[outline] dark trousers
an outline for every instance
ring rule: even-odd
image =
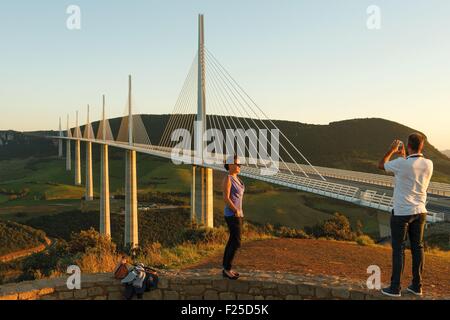
[[[228,226],[230,234],[227,244],[225,248],[223,260],[223,267],[226,271],[231,270],[233,260],[237,251],[241,245],[241,234],[242,230],[243,218],[239,217],[229,216],[231,217],[225,217],[226,222]]]
[[[401,277],[403,273],[405,261],[405,249],[407,237],[409,236],[412,256],[412,273],[413,275],[412,284],[416,290],[420,289],[422,285],[422,277],[424,262],[424,250],[423,239],[424,229],[427,213],[407,216],[396,216],[392,214],[390,223],[391,227],[392,247],[392,265],[391,288],[395,290],[401,290]]]

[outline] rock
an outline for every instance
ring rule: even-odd
[[[105,288],[107,289],[106,290],[109,292],[121,292],[122,290],[122,286],[109,286]]]
[[[231,292],[223,292],[219,294],[219,296],[220,300],[236,300],[236,296],[235,293]]]
[[[246,294],[240,293],[237,295],[237,300],[254,300],[254,296],[250,294]]]
[[[164,300],[179,300],[179,296],[178,292],[169,290],[170,291],[164,291],[163,296],[164,296]]]
[[[218,295],[217,291],[211,290],[207,290],[204,295],[204,300],[219,300],[219,293]]]
[[[316,295],[315,294],[316,298],[321,299],[327,299],[331,298],[331,289],[326,287],[319,287],[321,286],[317,287],[315,291]]]
[[[336,298],[345,299],[351,298],[350,297],[350,292],[348,289],[344,288],[332,288],[331,291],[331,295]]]
[[[88,291],[88,295],[91,297],[102,295],[103,295],[104,291],[102,287],[92,287],[87,289]]]
[[[162,290],[160,289],[156,289],[149,292],[144,293],[143,298],[145,300],[162,300],[163,296],[162,294]]]
[[[123,300],[124,298],[122,294],[123,293],[117,292],[110,292],[108,295],[108,300]]]
[[[285,284],[279,284],[278,286],[278,290],[281,295],[284,295],[297,294],[297,288],[295,285]]]
[[[184,291],[189,295],[198,295],[202,294],[205,290],[206,289],[205,285],[197,284],[195,285],[189,285],[184,288]]]
[[[169,282],[167,278],[160,278],[158,284],[158,288],[165,289],[169,288]]]
[[[303,300],[303,298],[301,296],[297,295],[287,295],[286,298],[286,300]]]
[[[256,287],[253,287],[249,289],[249,294],[255,295],[259,295],[263,292],[262,291],[261,289]]]
[[[350,293],[350,299],[353,300],[365,300],[365,294],[363,292],[351,290]]]
[[[314,296],[315,292],[314,294],[315,289],[314,286],[307,284],[300,284],[298,285],[297,286],[298,294],[305,297],[310,297]]]
[[[74,290],[74,298],[77,299],[83,299],[87,297],[88,295],[88,290],[86,289],[81,289],[79,290]]]
[[[72,291],[62,291],[64,292],[59,292],[58,297],[61,300],[69,300],[74,298],[74,292]]]
[[[239,293],[248,293],[249,288],[249,284],[247,282],[236,280],[232,281],[230,281],[229,285],[228,290],[231,291]]]
[[[226,291],[228,287],[228,282],[230,281],[224,280],[213,280],[212,283],[212,288],[217,289],[219,291]]]

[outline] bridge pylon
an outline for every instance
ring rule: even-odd
[[[71,171],[71,144],[69,139],[67,139],[66,142],[66,171]],[[69,125],[69,115],[67,115],[67,130],[66,134],[68,138],[72,137],[72,136]]]
[[[138,219],[137,196],[137,181],[136,150],[125,150],[125,161],[125,223],[124,242],[126,247],[133,249],[138,246]],[[132,101],[132,89],[131,74],[129,80],[128,107],[128,142],[131,147],[133,144],[133,124]]]
[[[93,185],[92,162],[92,143],[90,142],[86,142],[86,151],[85,184],[85,200],[88,201],[92,201],[93,199]],[[85,129],[85,137],[86,139],[90,139],[94,138],[91,134],[91,128],[89,116],[89,104],[87,107],[87,123]]]
[[[195,137],[196,141],[195,146],[196,150],[194,159],[194,163],[192,170],[191,201],[191,219],[195,224],[210,228],[213,228],[213,169],[204,167],[203,152],[206,147],[206,143],[203,139],[206,129],[206,87],[205,83],[206,79],[204,36],[204,16],[200,13],[198,23],[198,67],[197,80],[198,84],[197,99],[197,108]]]
[[[59,158],[63,158],[63,143],[62,139],[59,139],[58,142],[58,156]],[[59,117],[59,137],[63,137],[62,127],[61,126],[61,117]]]
[[[100,168],[101,172],[100,177],[100,229],[100,233],[104,235],[111,236],[110,219],[110,205],[109,182],[109,170],[108,147],[107,143],[106,144],[101,145],[101,157]],[[106,139],[106,128],[105,105],[105,95],[103,95],[102,123],[102,138],[104,142]]]
[[[80,131],[78,123],[78,110],[76,113],[76,120],[75,137],[78,138],[75,142],[75,185],[80,186],[81,184],[81,165],[80,144],[80,139],[79,141],[80,135]]]

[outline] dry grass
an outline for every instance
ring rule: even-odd
[[[75,260],[75,264],[80,267],[81,271],[84,273],[112,272],[117,264],[120,260],[121,256],[117,254],[108,252],[103,252],[100,254],[94,251],[90,252],[84,254],[79,258]]]
[[[164,247],[157,243],[150,244],[144,248],[141,253],[135,258],[135,262],[141,262],[147,265],[162,268],[182,268],[197,263],[203,259],[217,254],[224,249],[228,235],[225,227],[220,227],[214,230],[215,235],[206,241],[197,241],[195,242],[187,241],[181,244],[170,247]],[[242,237],[244,242],[256,240],[272,239],[272,236],[246,225],[244,229]]]

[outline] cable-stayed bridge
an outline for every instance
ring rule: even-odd
[[[203,15],[199,15],[198,50],[194,58],[170,117],[159,136],[149,136],[149,129],[136,111],[132,91],[132,80],[130,75],[126,110],[118,131],[114,134],[106,117],[106,101],[104,95],[102,100],[103,108],[97,132],[93,130],[88,106],[86,124],[82,133],[77,112],[75,127],[71,128],[68,116],[66,132],[62,132],[61,119],[59,125],[59,136],[49,137],[58,140],[58,155],[63,158],[63,140],[66,144],[66,170],[72,170],[71,142],[75,144],[74,167],[75,185],[82,185],[80,148],[82,143],[86,146],[85,200],[93,200],[92,143],[101,144],[100,205],[100,232],[110,235],[109,182],[108,151],[110,146],[125,150],[125,244],[134,247],[138,245],[137,190],[136,152],[169,159],[176,163],[187,163],[192,165],[191,201],[191,218],[195,223],[213,228],[213,170],[225,171],[223,165],[228,156],[237,154],[242,162],[241,175],[247,177],[368,207],[388,212],[392,209],[393,177],[328,168],[314,167],[300,150],[300,146],[294,145],[237,82],[213,54],[205,47]],[[449,197],[450,185],[431,183],[429,192],[435,195]],[[429,211],[428,222],[443,221],[443,213]],[[384,186],[380,191],[354,185],[357,182],[375,186]]]

